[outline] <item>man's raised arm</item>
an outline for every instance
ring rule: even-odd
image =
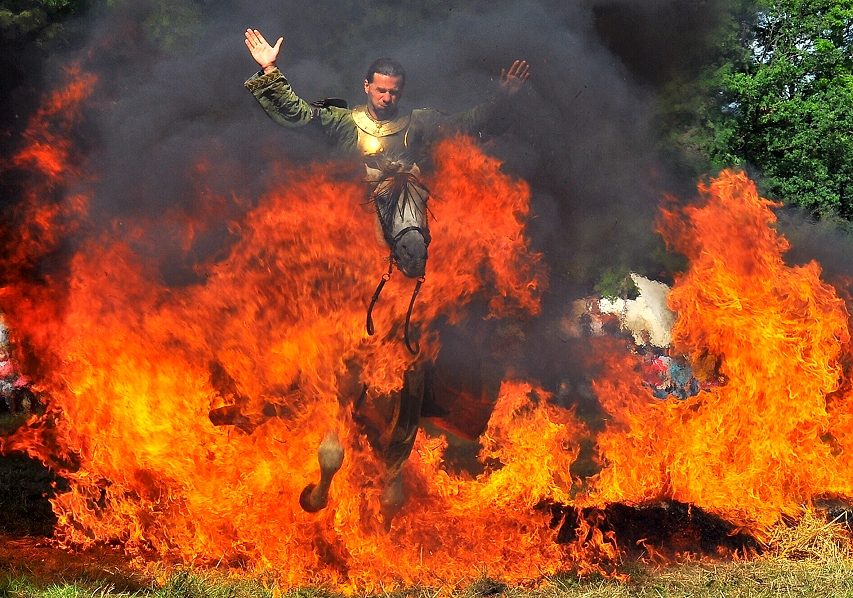
[[[281,36],[272,47],[260,32],[254,29],[247,29],[245,33],[245,43],[251,54],[262,70],[245,82],[245,86],[249,89],[269,116],[278,123],[290,127],[303,126],[312,120],[311,107],[294,93],[285,77],[277,67],[276,63],[283,40]]]
[[[341,124],[350,111],[333,106],[318,109],[307,103],[295,94],[286,78],[276,64],[283,41],[281,36],[272,47],[260,32],[254,29],[247,29],[245,33],[245,43],[253,58],[261,68],[262,72],[256,73],[243,84],[253,95],[270,118],[276,122],[287,127],[301,127],[313,121],[320,125],[333,143],[355,144],[355,133]]]
[[[508,69],[501,69],[499,86],[488,101],[469,110],[453,114],[443,119],[442,124],[444,133],[452,131],[467,134],[474,134],[483,133],[489,135],[494,135],[503,133],[509,125],[513,116],[514,106],[511,100],[524,86],[530,75],[529,64],[524,60],[516,60]]]
[[[276,42],[274,46],[270,45],[258,30],[247,29],[245,36],[245,43],[255,61],[257,62],[265,74],[269,73],[276,68],[276,62],[284,37],[280,37]]]

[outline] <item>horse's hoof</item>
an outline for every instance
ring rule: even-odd
[[[319,496],[314,492],[317,488],[317,484],[311,483],[304,488],[300,495],[299,503],[303,510],[309,513],[314,513],[319,511],[326,507],[328,503],[328,495],[324,496]]]
[[[327,476],[332,476],[341,468],[344,457],[344,448],[340,441],[336,432],[327,432],[318,448],[318,459],[322,475]]]

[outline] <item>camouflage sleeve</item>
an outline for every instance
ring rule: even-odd
[[[347,149],[355,144],[356,132],[349,110],[335,107],[320,108],[312,118],[312,106],[297,96],[280,70],[277,68],[266,74],[259,72],[245,82],[245,86],[249,89],[268,115],[279,124],[289,127],[301,127],[313,121],[323,129],[332,145]]]
[[[458,133],[477,136],[482,135],[499,135],[508,127],[510,110],[509,102],[498,93],[488,101],[469,110],[447,115],[437,111],[428,109],[415,111],[419,129],[425,143],[431,143],[444,136]]]
[[[279,124],[290,127],[296,127],[303,126],[311,121],[311,106],[296,95],[287,80],[278,68],[266,74],[257,73],[244,83],[245,87],[249,89],[268,115]]]

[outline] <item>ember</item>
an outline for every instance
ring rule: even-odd
[[[725,173],[702,189],[702,205],[663,212],[660,227],[669,244],[691,260],[670,293],[672,358],[692,367],[698,387],[681,397],[655,396],[638,351],[612,336],[589,339],[602,372],[592,384],[607,421],[589,427],[532,382],[504,380],[478,447],[481,470],[473,473],[447,464],[448,437],[419,435],[403,481],[409,500],[386,533],[379,510],[383,470],[342,391],[355,383],[382,392],[399,391],[408,367],[441,353],[438,322],[460,323],[475,296],[486,300],[490,317],[535,316],[546,283],[543,266],[523,233],[531,196],[527,185],[500,172],[499,163],[462,137],[443,142],[434,156],[431,265],[412,318],[421,325],[420,355],[414,356],[401,341],[400,327],[415,281],[391,278],[373,312],[377,336],[364,333],[365,308],[387,255],[373,235],[360,183],[333,175],[334,165],[286,171],[288,184],[271,190],[232,227],[240,234],[226,257],[209,266],[204,282],[171,289],[127,239],[139,240],[151,223],[131,222],[99,229],[85,218],[89,203],[78,191],[93,176],[64,149],[94,79],[72,71],[70,84],[33,121],[14,166],[33,174],[18,228],[5,232],[16,244],[10,264],[17,274],[0,291],[15,346],[47,402],[47,412],[5,443],[4,450],[27,450],[61,473],[71,487],[52,501],[58,521],[55,537],[66,545],[119,544],[130,554],[155,554],[170,562],[275,570],[283,586],[325,583],[345,591],[374,590],[386,583],[451,585],[487,572],[510,582],[530,581],[561,570],[610,570],[628,550],[666,557],[703,550],[718,555],[757,549],[784,516],[796,516],[818,499],[851,499],[852,395],[841,364],[849,349],[848,312],[832,287],[821,281],[818,264],[789,268],[781,258],[788,244],[774,231],[772,207],[742,174]],[[300,492],[317,477],[317,448],[323,442],[336,468],[339,442],[346,456],[325,498],[327,508],[311,514],[299,506]],[[680,538],[618,533],[630,507],[678,527]],[[66,272],[34,270],[74,235]],[[582,480],[572,472],[585,444],[593,445],[600,470]],[[469,436],[476,426],[445,414],[433,420]],[[730,540],[713,542],[696,526],[705,526]],[[700,372],[719,377],[704,386]]]

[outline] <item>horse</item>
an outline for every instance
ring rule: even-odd
[[[418,357],[403,374],[400,389],[388,393],[367,387],[361,377],[364,365],[356,359],[347,362],[346,370],[338,374],[337,391],[339,405],[347,409],[358,433],[365,438],[384,469],[384,483],[379,500],[380,512],[386,531],[404,503],[402,471],[411,453],[423,418],[427,418],[439,428],[465,439],[475,440],[484,429],[497,397],[501,376],[500,367],[470,345],[470,340],[449,326],[431,331],[441,336],[442,350],[429,352],[432,358]],[[421,354],[418,339],[410,328],[412,309],[425,278],[430,241],[429,216],[430,191],[421,180],[418,166],[401,160],[392,160],[386,155],[367,164],[364,196],[380,241],[388,248],[388,270],[383,274],[367,308],[365,325],[368,335],[375,334],[372,311],[395,267],[403,276],[416,281],[405,319],[402,339],[386,339],[382,342],[402,342],[413,355]],[[215,360],[209,364],[210,383],[223,404],[210,410],[208,416],[213,426],[234,426],[248,435],[270,418],[289,418],[293,412],[288,406],[267,402],[259,412],[224,365]],[[344,448],[336,431],[327,430],[318,446],[319,479],[305,486],[298,496],[298,503],[304,511],[312,513],[328,507],[331,484],[344,461]]]
[[[407,312],[404,330],[404,341],[410,353],[418,355],[420,346],[411,338],[410,323],[413,306],[425,277],[428,247],[431,240],[428,223],[428,207],[429,191],[420,179],[420,172],[417,165],[379,155],[367,164],[368,202],[375,206],[376,224],[390,252],[388,271],[383,274],[367,308],[366,329],[369,335],[375,334],[372,311],[395,266],[404,276],[417,280]],[[402,483],[402,469],[412,451],[419,427],[424,396],[429,390],[428,367],[414,366],[405,373],[401,390],[383,399],[389,407],[390,418],[377,417],[367,408],[369,389],[364,385],[353,405],[354,419],[366,435],[373,449],[385,460],[385,484],[380,500],[380,508],[386,532],[405,501]],[[336,432],[328,431],[319,445],[317,455],[320,468],[320,481],[308,484],[300,494],[299,505],[307,512],[316,512],[327,507],[332,480],[343,464],[344,449]]]

